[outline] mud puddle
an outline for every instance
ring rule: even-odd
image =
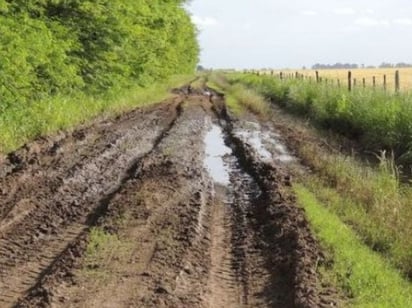
[[[225,144],[224,139],[223,132],[220,126],[209,121],[208,120],[207,126],[210,127],[206,134],[204,138],[205,148],[205,155],[204,164],[210,175],[215,182],[220,184],[226,186],[230,183],[229,166],[225,162],[225,156],[230,155],[233,151]]]
[[[81,139],[63,140],[59,146],[61,150],[50,158],[40,151],[37,164],[25,166],[0,181],[0,190],[6,198],[0,200],[0,204],[11,214],[0,219],[0,301],[2,307],[64,307],[194,307],[320,307],[321,298],[317,289],[316,263],[318,259],[317,245],[310,232],[302,210],[295,206],[295,201],[284,189],[289,174],[282,172],[281,162],[288,162],[291,157],[275,132],[266,130],[263,124],[232,121],[223,110],[225,105],[223,96],[189,92],[181,94],[180,100],[158,106],[144,113],[133,113],[104,124],[100,130],[85,130]],[[111,249],[109,259],[104,255],[89,267],[86,256],[90,228],[96,226],[115,235],[125,246],[118,250]],[[100,274],[96,276],[84,276],[88,269]],[[15,221],[4,219],[13,214]]]
[[[295,161],[295,157],[291,154],[290,154],[285,145],[280,139],[280,135],[274,132],[267,128],[262,128],[258,123],[249,121],[241,124],[239,128],[235,129],[235,135],[240,138],[244,142],[250,144],[252,148],[256,151],[260,158],[266,162],[271,162],[269,161],[275,160],[286,164]]]
[[[253,237],[248,220],[249,214],[262,193],[258,185],[250,175],[243,170],[232,148],[226,144],[229,138],[220,124],[216,124],[209,120],[210,128],[204,137],[205,145],[205,166],[213,182],[213,191],[211,203],[210,232],[211,241],[210,250],[211,266],[209,270],[209,276],[207,287],[209,293],[206,301],[209,307],[243,307],[254,306],[265,303],[265,299],[255,295],[263,292],[262,286],[268,284],[270,274],[262,268],[258,276],[253,274],[253,282],[250,276],[253,265],[262,260],[262,256],[250,249],[253,242]],[[254,281],[261,281],[261,286],[257,286]]]

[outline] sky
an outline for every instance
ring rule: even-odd
[[[397,63],[402,62],[412,63],[412,0],[406,0],[248,0],[193,0],[187,5],[193,21],[198,26],[201,49],[201,65],[210,68],[292,68],[311,67],[314,63],[333,64],[338,62],[371,65],[378,65],[383,62]]]

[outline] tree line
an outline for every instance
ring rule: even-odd
[[[141,0],[137,1],[121,0],[0,0],[0,111],[15,105],[29,103],[55,95],[73,95],[78,92],[93,95],[105,95],[112,91],[119,90],[135,85],[145,86],[174,74],[193,72],[198,61],[199,48],[196,38],[196,30],[183,6],[185,0]]]

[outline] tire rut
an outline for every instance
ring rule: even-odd
[[[109,146],[107,150],[98,154],[94,160],[82,166],[77,167],[72,177],[64,180],[62,184],[54,194],[45,191],[35,206],[20,213],[15,220],[11,220],[2,225],[2,233],[0,239],[0,303],[2,307],[12,306],[46,274],[49,268],[71,243],[87,230],[100,215],[109,201],[133,175],[137,167],[138,161],[146,156],[157,146],[174,124],[179,115],[182,102],[178,102],[167,117],[171,118],[170,123],[164,122],[164,113],[161,120],[165,125],[162,130],[160,125],[150,132],[144,130],[145,135],[139,134],[133,129],[124,131],[126,138],[120,138],[122,142]]]
[[[147,114],[107,123],[107,131],[114,125],[118,133],[110,136],[110,146],[104,147],[104,137],[95,152],[86,157],[81,156],[88,150],[75,151],[75,163],[49,167],[52,177],[62,177],[54,186],[36,191],[29,185],[20,190],[23,194],[19,197],[19,188],[10,193],[7,213],[0,224],[0,306],[33,307],[161,307],[165,308],[186,307],[317,307],[321,301],[317,286],[316,264],[319,252],[302,211],[296,207],[294,198],[282,188],[290,185],[287,173],[272,162],[263,162],[253,148],[234,134],[235,126],[242,125],[232,118],[226,109],[223,96],[211,90],[195,91],[189,87],[179,91],[181,99],[146,120]],[[91,226],[101,226],[127,245],[127,251],[101,268],[111,279],[101,281],[82,275],[83,263]],[[222,131],[221,139],[231,151],[221,156],[228,178],[227,184],[219,183],[205,167],[206,146],[203,140],[212,123]],[[26,171],[18,170],[7,175],[16,183],[23,181]],[[37,175],[47,183],[39,174],[42,164],[32,172],[32,180]],[[90,140],[81,145],[93,148]],[[59,162],[66,156],[62,153]]]

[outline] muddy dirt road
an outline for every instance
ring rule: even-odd
[[[294,199],[286,188],[291,184],[286,165],[293,159],[277,140],[279,136],[251,116],[235,120],[226,110],[223,97],[215,93],[211,98],[207,92],[190,93],[184,88],[168,101],[132,112],[114,119],[102,121],[77,131],[39,140],[0,159],[0,307],[308,307],[331,306],[319,289],[316,268],[319,256],[317,244],[310,232],[303,211],[296,207]],[[118,243],[102,267],[100,262],[100,276],[89,275],[90,265],[86,260],[90,229],[96,225],[115,235]]]

